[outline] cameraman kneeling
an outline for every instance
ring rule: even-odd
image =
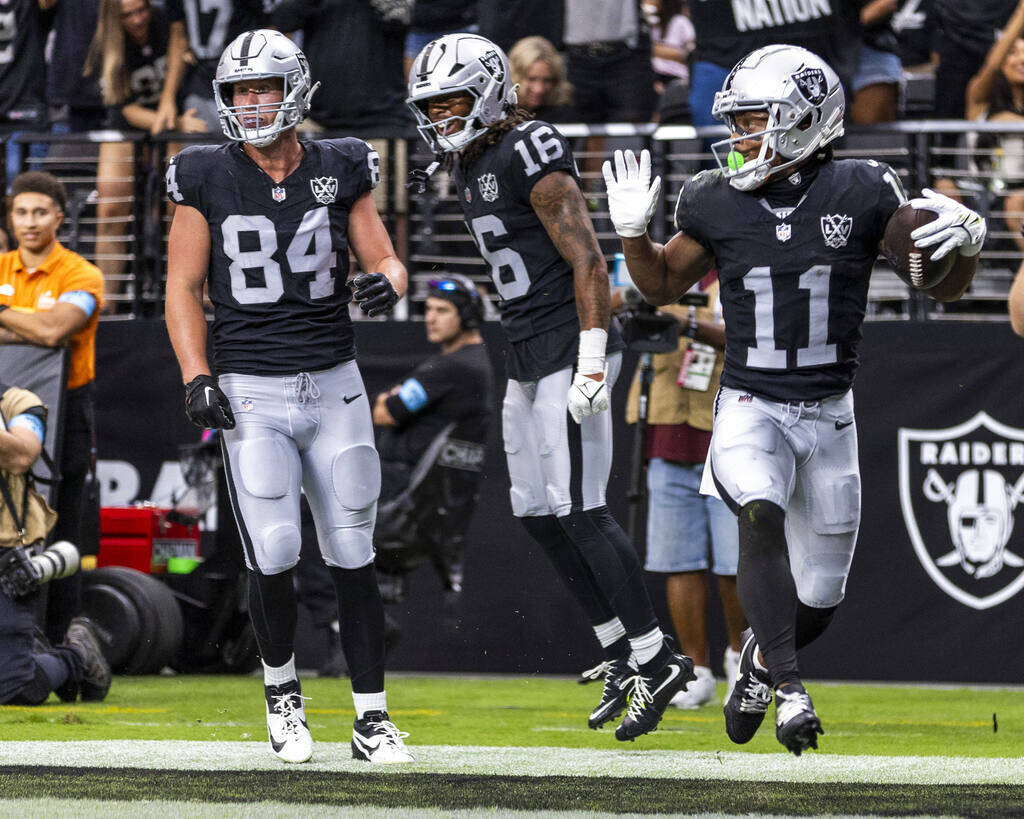
[[[55,521],[55,515],[30,485],[29,472],[41,454],[45,434],[46,408],[32,392],[0,384],[0,540],[0,704],[38,705],[45,701],[53,690],[64,701],[74,701],[80,692],[83,700],[103,700],[109,689],[112,676],[88,621],[79,617],[71,622],[64,643],[51,648],[36,627],[36,607],[39,583],[74,572],[78,565],[78,552],[69,542],[58,543],[38,557],[25,546],[43,542]]]

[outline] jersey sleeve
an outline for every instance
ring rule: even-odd
[[[414,416],[430,408],[456,387],[458,374],[449,364],[444,355],[429,359],[419,366],[413,372],[400,386],[398,393],[388,397],[385,403],[391,415],[400,427]]]
[[[165,175],[166,195],[171,202],[191,206],[203,211],[204,204],[202,195],[204,174],[203,169],[205,155],[197,148],[201,146],[189,146],[170,159]]]
[[[503,149],[507,164],[506,176],[517,195],[527,202],[534,186],[548,174],[558,171],[567,172],[579,183],[579,176],[571,148],[566,138],[553,126],[541,120],[532,120],[519,125],[507,134],[503,141]]]
[[[319,141],[323,151],[322,172],[326,175],[322,178],[329,184],[332,177],[337,180],[337,200],[348,199],[353,202],[361,196],[375,189],[380,181],[380,162],[378,153],[368,142],[357,138],[343,138]]]
[[[874,226],[880,241],[890,218],[900,206],[908,201],[898,175],[889,165],[869,159],[868,163],[877,176],[879,193]]]
[[[708,238],[702,224],[702,215],[701,196],[708,180],[705,171],[696,175],[684,184],[678,195],[674,213],[674,223],[676,230],[685,234],[706,247],[710,247]]]

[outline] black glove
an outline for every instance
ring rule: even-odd
[[[398,300],[397,292],[384,274],[377,272],[372,273],[362,273],[351,280],[350,286],[353,290],[353,298],[358,304],[363,313],[371,317],[390,311]]]
[[[214,376],[204,374],[197,376],[186,385],[186,412],[190,421],[198,427],[216,429],[233,429],[236,424],[234,416],[227,398],[218,385],[217,380]]]

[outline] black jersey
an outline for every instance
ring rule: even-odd
[[[210,225],[211,250],[208,277],[210,298],[216,308],[213,329],[215,371],[263,375],[288,374],[330,367],[355,357],[353,333],[347,307],[352,295],[346,283],[348,271],[348,219],[353,204],[379,182],[379,161],[376,152],[360,139],[346,138],[301,143],[306,151],[298,169],[277,185],[244,153],[239,143],[188,147],[171,160],[167,173],[167,190],[170,201],[198,208]]]
[[[845,392],[853,382],[871,272],[889,216],[906,200],[896,175],[887,165],[871,160],[826,161],[796,207],[773,209],[760,191],[740,192],[731,187],[721,170],[699,173],[681,190],[675,214],[677,228],[709,249],[716,257],[727,340],[722,384],[774,400],[815,400]]]
[[[124,67],[129,79],[129,98],[125,101],[154,109],[158,106],[167,71],[167,55],[169,39],[169,22],[162,9],[155,7],[151,9],[151,16],[146,44],[140,45],[129,37],[125,37]]]
[[[478,445],[463,448],[464,453],[482,453],[482,446],[486,441],[488,425],[494,402],[494,378],[487,349],[484,344],[469,344],[449,354],[435,354],[418,365],[401,385],[398,393],[387,398],[386,405],[397,426],[383,429],[378,449],[383,460],[401,462],[413,467],[436,436],[450,422],[457,424],[449,437],[453,440]]]
[[[0,0],[0,118],[6,118],[14,121],[35,119],[45,107],[45,88],[46,68],[44,56],[44,47],[46,36],[44,17],[36,0]]]

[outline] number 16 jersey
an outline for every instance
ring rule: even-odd
[[[852,386],[858,362],[857,353],[866,306],[869,280],[888,219],[906,199],[896,175],[887,165],[870,160],[825,161],[795,207],[770,205],[763,190],[741,192],[731,187],[721,170],[702,172],[686,183],[679,196],[675,216],[677,229],[706,247],[715,257],[726,329],[726,352],[721,384],[776,401],[810,401],[844,393]]]

